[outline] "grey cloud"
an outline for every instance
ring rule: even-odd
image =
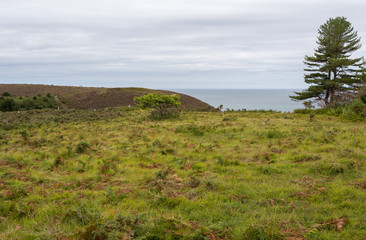
[[[363,39],[366,38],[366,27],[363,10],[366,6],[363,1],[349,1],[345,3],[338,1],[280,1],[258,0],[254,1],[232,0],[166,0],[150,1],[146,0],[128,1],[108,0],[104,1],[70,0],[61,1],[31,0],[0,1],[0,82],[5,83],[15,82],[105,86],[137,86],[159,88],[200,88],[209,86],[213,88],[266,88],[270,87],[295,88],[303,87],[303,58],[305,54],[311,54],[316,45],[317,28],[330,17],[341,15],[347,17]],[[365,47],[357,54],[366,55]]]

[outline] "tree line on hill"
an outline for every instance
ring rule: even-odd
[[[52,108],[56,108],[60,105],[59,104],[52,95],[48,93],[44,97],[40,94],[37,95],[32,97],[22,96],[16,97],[7,92],[5,92],[1,94],[0,99],[0,111],[5,112],[9,111],[28,110],[37,109]]]

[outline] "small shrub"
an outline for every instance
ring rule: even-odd
[[[14,99],[10,98],[5,98],[7,99],[3,99],[0,103],[0,110],[4,112],[11,111],[15,111],[19,109],[19,107],[17,103],[16,103]]]
[[[75,152],[78,153],[83,153],[90,147],[89,143],[85,142],[80,142],[76,147]]]
[[[260,166],[258,169],[259,172],[266,175],[279,174],[283,173],[282,172],[282,171],[275,167],[269,166]]]
[[[178,126],[175,130],[176,133],[189,133],[195,136],[202,136],[204,135],[204,131],[203,131],[202,127],[196,125],[190,124],[191,125],[183,126]]]
[[[364,96],[360,96],[362,97],[360,98],[362,102],[366,104],[366,94],[362,95]]]
[[[15,202],[16,201],[11,202],[7,201],[4,201],[0,203],[0,216],[3,217],[10,217],[14,219],[19,220],[25,217],[29,217],[34,214],[34,210],[33,206],[25,203],[21,201]]]
[[[200,185],[201,181],[193,176],[191,176],[188,182],[188,186],[192,188],[196,188]]]
[[[103,160],[100,166],[99,165],[99,170],[101,174],[115,174],[116,170],[117,170],[117,166],[116,165],[113,161],[114,160],[109,160],[103,159]]]
[[[132,217],[128,216],[117,215],[114,219],[110,220],[99,219],[94,223],[88,226],[83,232],[79,233],[78,239],[89,240],[115,239],[130,239],[139,235],[136,233],[140,230],[140,226],[142,222],[142,218],[140,216],[136,216]]]
[[[294,110],[294,113],[307,114],[320,114],[334,116],[339,116],[346,119],[354,121],[364,120],[366,117],[366,105],[362,98],[363,97],[364,97],[366,101],[366,95],[357,98],[352,101],[348,101],[341,104],[336,104],[332,107],[316,109],[298,109]]]
[[[217,156],[216,158],[217,162],[217,164],[221,166],[225,166],[229,165],[229,163],[226,159],[221,156]]]
[[[355,102],[354,100],[350,106],[350,108],[354,113],[363,117],[366,117],[366,104],[360,99],[356,99]]]
[[[202,136],[204,135],[204,131],[199,128],[198,126],[191,125],[188,127],[188,131],[189,131],[195,136]]]
[[[19,133],[25,142],[26,141],[27,141],[29,137],[29,135],[27,131],[25,130],[21,130]]]
[[[334,176],[345,173],[347,169],[343,164],[335,163],[322,163],[320,164],[319,164],[310,169],[310,172],[322,174],[323,175]]]
[[[157,172],[156,172],[155,176],[155,180],[165,180],[169,174],[170,168],[169,168],[165,170],[161,170]]]
[[[223,121],[234,121],[238,119],[236,118],[238,117],[234,116],[227,115],[223,117]]]
[[[284,134],[282,132],[275,130],[271,130],[267,132],[266,135],[267,138],[279,138],[284,137]]]
[[[59,157],[55,158],[53,165],[53,167],[57,168],[59,166],[63,164],[63,160],[62,156],[57,156]]]
[[[169,95],[165,95],[159,92],[160,93],[152,93],[144,95],[139,97],[135,97],[134,100],[140,108],[144,109],[149,108],[154,108],[149,117],[152,120],[161,120],[165,119],[178,118],[180,115],[180,111],[178,108],[181,104],[180,100],[180,96],[176,94]]]
[[[322,158],[318,155],[311,155],[301,154],[303,155],[298,155],[293,158],[293,161],[296,162],[306,162],[319,160]]]
[[[294,113],[303,114],[308,114],[314,111],[311,109],[306,108],[304,109],[296,109],[293,111]]]
[[[271,231],[270,231],[266,228],[262,226],[252,226],[246,230],[244,234],[244,239],[247,240],[279,240],[284,239],[282,235],[278,233]]]
[[[204,182],[206,189],[211,190],[217,190],[219,185],[219,183],[216,179],[212,178],[209,178],[204,181]]]
[[[137,102],[139,107],[144,109],[149,108],[156,108],[162,105],[166,105],[170,106],[179,107],[181,104],[180,100],[179,102],[180,96],[176,94],[169,95],[165,95],[162,93],[150,93],[139,97],[135,97],[133,101]]]
[[[95,206],[86,202],[87,201],[83,201],[78,203],[78,205],[74,205],[67,209],[64,214],[63,221],[64,222],[73,222],[84,226],[94,221],[100,216],[98,212],[96,210]]]
[[[22,198],[28,196],[28,194],[26,190],[23,186],[12,186],[10,192],[6,198],[9,200],[13,200]]]
[[[170,119],[179,118],[180,114],[180,110],[176,107],[165,104],[161,104],[153,110],[150,114],[149,119],[154,120],[159,120]]]
[[[157,195],[155,199],[154,200],[154,205],[161,207],[170,209],[174,209],[174,208],[178,207],[181,201],[179,198],[170,198],[166,196],[161,195]]]
[[[162,155],[174,154],[175,150],[172,148],[167,148],[161,151]]]

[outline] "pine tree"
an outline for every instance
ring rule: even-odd
[[[357,35],[357,33],[345,17],[339,17],[335,18],[331,18],[324,24],[319,27],[317,41],[318,46],[315,50],[314,56],[305,56],[304,63],[307,67],[303,70],[307,73],[304,75],[306,84],[312,84],[307,89],[301,92],[295,92],[296,96],[290,96],[291,99],[296,101],[308,99],[318,102],[325,107],[333,104],[336,99],[356,92],[361,87],[363,80],[361,76],[362,67],[364,63],[363,57],[355,58],[351,59],[351,53],[361,48],[360,39]]]

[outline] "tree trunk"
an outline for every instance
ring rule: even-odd
[[[326,96],[324,98],[324,102],[325,106],[328,106],[329,102],[329,89],[327,89],[326,92]]]
[[[333,87],[330,91],[330,96],[329,97],[330,101],[328,102],[333,103],[335,90]]]

